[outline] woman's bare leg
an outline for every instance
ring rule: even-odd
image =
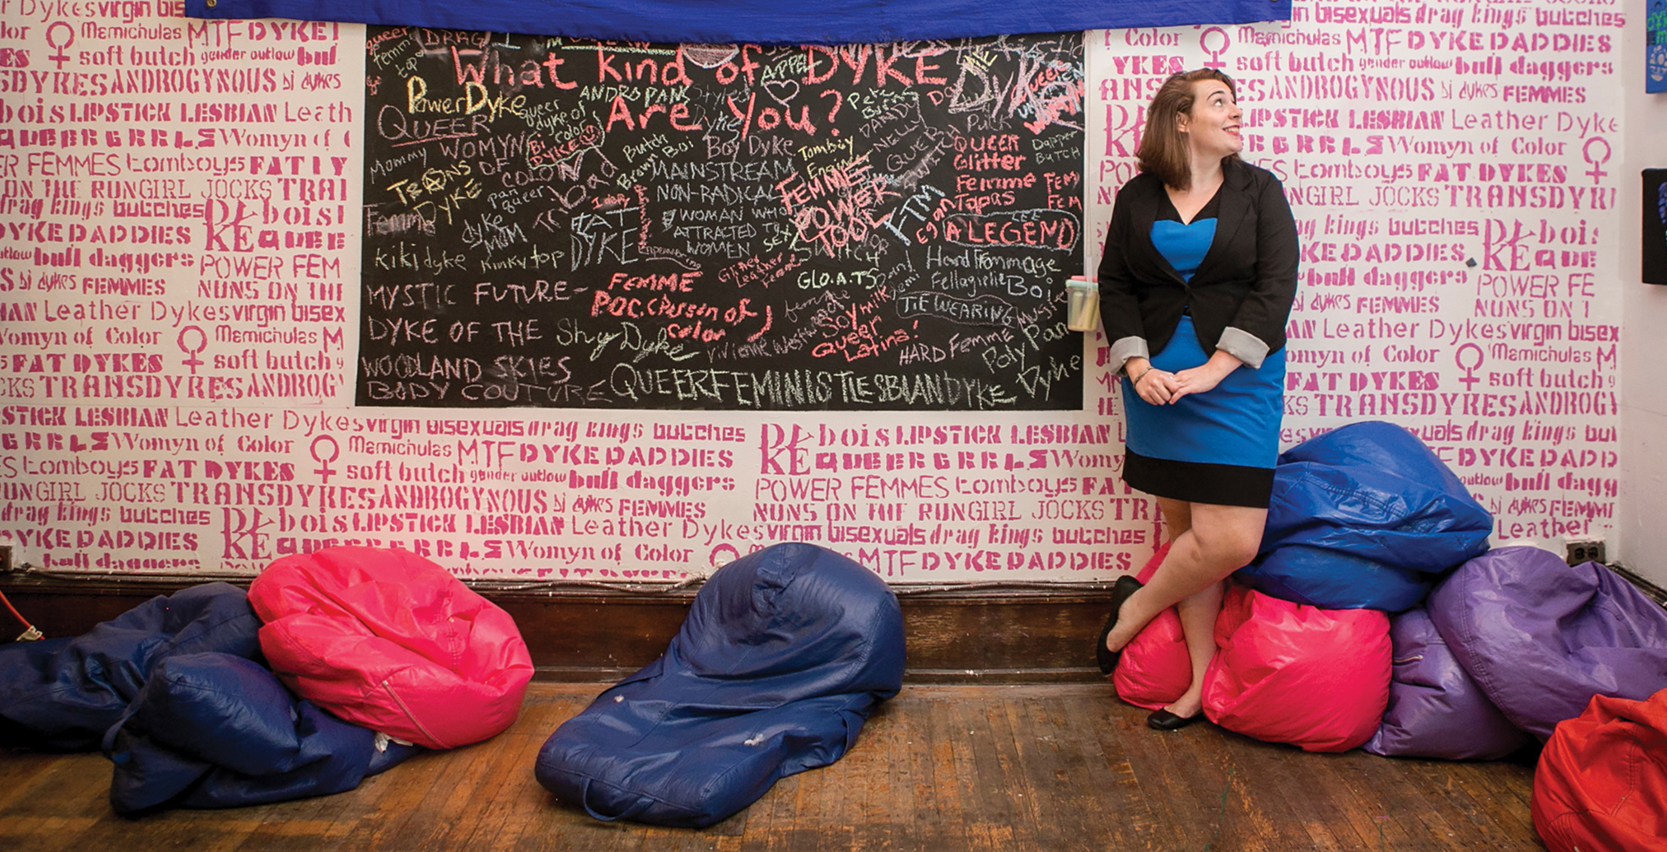
[[[1206,671],[1217,650],[1214,638],[1214,627],[1221,608],[1225,584],[1219,581],[1178,602],[1177,607],[1184,637],[1191,663],[1192,677],[1188,689],[1178,698],[1164,708],[1178,717],[1189,718],[1198,714],[1202,708],[1202,693]]]
[[[1116,625],[1107,638],[1107,648],[1119,651],[1158,613],[1218,583],[1235,570],[1249,563],[1257,553],[1266,519],[1267,509],[1201,503],[1185,504],[1190,524],[1186,531],[1175,537],[1169,554],[1148,583],[1124,601]],[[1166,519],[1170,520],[1169,504],[1179,502],[1160,499]],[[1219,596],[1214,606],[1219,609]]]
[[[1176,604],[1189,654],[1192,678],[1187,691],[1164,709],[1180,717],[1189,718],[1201,712],[1204,675],[1217,649],[1213,637],[1214,624],[1219,613],[1224,587],[1223,582],[1217,582],[1201,591],[1183,599]],[[1158,501],[1168,527],[1166,531],[1171,544],[1191,528],[1191,503],[1160,497]]]
[[[1156,497],[1162,515],[1165,521],[1167,537],[1172,546],[1176,539],[1191,528],[1191,503],[1162,497]]]

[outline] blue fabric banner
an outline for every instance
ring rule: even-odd
[[[1667,0],[1652,0],[1647,13],[1645,25],[1646,53],[1646,85],[1645,89],[1647,93],[1667,93]]]
[[[668,43],[850,44],[1112,28],[1244,23],[1290,19],[1291,0],[870,0],[831,0],[811,9],[775,0],[470,0],[463,2],[376,0],[186,0],[187,16],[202,18],[287,18]]]

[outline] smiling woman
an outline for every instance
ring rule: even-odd
[[[1113,608],[1096,647],[1101,669],[1109,674],[1117,665],[1117,654],[1153,617],[1177,604],[1194,676],[1185,694],[1148,718],[1150,726],[1171,731],[1201,718],[1203,677],[1216,651],[1212,630],[1222,601],[1222,579],[1255,557],[1268,507],[1283,410],[1284,326],[1294,299],[1298,256],[1297,231],[1280,183],[1271,173],[1240,161],[1242,116],[1232,79],[1215,69],[1174,74],[1163,83],[1147,112],[1147,128],[1137,153],[1142,172],[1119,191],[1098,276],[1111,363],[1121,367],[1128,424],[1124,473],[1125,483],[1158,498],[1173,546],[1145,587],[1129,576],[1119,580]]]

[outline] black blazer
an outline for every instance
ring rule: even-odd
[[[1270,353],[1285,346],[1285,324],[1295,296],[1299,251],[1295,222],[1278,178],[1268,171],[1235,159],[1223,162],[1224,180],[1218,194],[1218,221],[1214,239],[1190,282],[1184,281],[1150,241],[1151,227],[1167,200],[1163,182],[1152,172],[1139,173],[1118,192],[1098,275],[1103,323],[1110,343],[1129,337],[1144,337],[1152,355],[1162,351],[1189,307],[1201,347],[1212,355],[1224,329],[1232,326],[1265,342]]]

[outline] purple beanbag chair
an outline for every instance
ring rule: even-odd
[[[1388,756],[1490,760],[1505,757],[1530,741],[1527,735],[1510,723],[1471,679],[1436,630],[1426,611],[1419,607],[1391,619],[1393,661],[1388,706],[1379,729],[1363,747],[1368,752]]]
[[[1549,552],[1529,546],[1495,549],[1464,564],[1432,592],[1427,608],[1433,624],[1466,671],[1512,723],[1545,741],[1559,722],[1579,716],[1594,694],[1640,700],[1667,686],[1667,611],[1602,565],[1592,562],[1571,566]]]

